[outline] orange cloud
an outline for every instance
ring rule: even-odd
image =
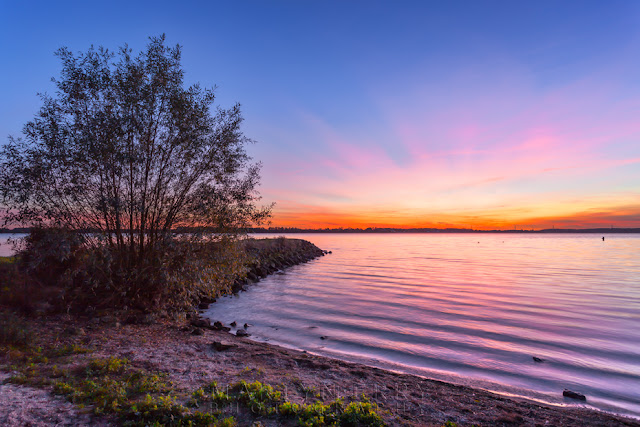
[[[276,207],[273,226],[307,228],[364,228],[371,227],[386,228],[470,228],[483,230],[520,228],[529,229],[564,228],[597,228],[601,227],[632,228],[640,227],[640,204],[570,212],[564,206],[556,206],[557,214],[551,213],[554,206],[512,208],[500,207],[493,210],[452,213],[432,212],[420,212],[409,209],[386,209],[374,208],[367,210],[352,211],[298,204],[288,201]],[[551,212],[546,215],[540,215],[540,212]]]

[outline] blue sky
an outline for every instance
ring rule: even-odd
[[[326,226],[353,225],[463,225],[511,228],[515,224],[594,226],[605,222],[640,226],[638,149],[640,101],[640,2],[474,1],[422,2],[322,1],[146,2],[1,2],[0,41],[4,58],[0,82],[0,144],[23,127],[41,105],[35,93],[55,90],[49,79],[58,75],[59,63],[53,52],[62,45],[83,52],[92,44],[115,49],[127,42],[135,51],[143,48],[149,36],[165,33],[169,44],[182,44],[187,81],[217,87],[218,100],[223,107],[240,101],[245,115],[245,134],[259,142],[249,151],[264,164],[262,193],[266,202],[277,202],[273,225]]]

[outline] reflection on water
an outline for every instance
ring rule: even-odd
[[[333,254],[287,270],[284,274],[271,276],[237,296],[224,298],[212,305],[206,315],[215,320],[252,324],[253,338],[331,356],[528,397],[556,404],[575,404],[561,396],[564,387],[586,394],[588,406],[640,416],[640,235],[607,235],[604,243],[599,235],[407,234],[310,234],[289,236],[307,239]],[[545,359],[542,363],[533,361],[533,356]]]
[[[18,241],[26,236],[26,234],[22,234],[0,233],[0,256],[10,256],[14,254],[14,243]]]

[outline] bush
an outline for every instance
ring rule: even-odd
[[[19,266],[29,278],[30,292],[40,291],[48,287],[58,288],[59,294],[50,293],[50,302],[59,309],[76,311],[92,308],[133,308],[148,311],[163,309],[178,311],[189,308],[206,298],[215,298],[229,291],[235,280],[244,273],[247,256],[242,245],[231,236],[223,236],[195,239],[193,235],[174,237],[162,251],[150,251],[137,268],[128,268],[117,248],[112,248],[95,236],[73,233],[57,228],[36,228],[25,240],[24,248],[19,255]]]
[[[79,235],[60,228],[34,227],[24,239],[22,248],[18,253],[19,264],[30,276],[42,285],[57,285],[59,277],[72,267],[77,261],[82,244]]]
[[[57,52],[62,62],[61,78],[53,80],[57,89],[54,96],[42,95],[43,104],[38,114],[23,127],[25,138],[12,138],[0,147],[0,215],[5,223],[36,227],[27,240],[23,258],[28,271],[43,285],[63,285],[66,289],[65,302],[83,306],[97,303],[114,306],[129,304],[142,308],[156,308],[160,304],[181,306],[204,296],[214,295],[233,273],[236,261],[222,242],[237,231],[268,220],[272,208],[257,206],[260,163],[253,163],[245,148],[251,141],[242,133],[243,118],[238,104],[228,109],[214,107],[214,91],[195,85],[185,86],[180,46],[167,47],[164,36],[150,38],[147,48],[136,55],[126,46],[114,52],[101,46],[76,55],[64,47]],[[197,230],[215,230],[217,241],[201,240]],[[193,281],[195,285],[183,286],[186,280]],[[176,237],[176,230],[189,232]]]

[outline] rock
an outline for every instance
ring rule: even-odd
[[[228,343],[219,341],[215,341],[212,343],[212,347],[217,351],[223,351],[227,350],[231,348],[237,347],[237,345],[235,344]]]
[[[329,338],[326,336],[321,336],[320,338],[321,340],[325,340]]]
[[[541,358],[534,356],[533,357],[534,362],[538,363],[542,363],[546,361],[546,359]]]
[[[199,328],[195,328],[191,333],[193,335],[200,336],[198,335],[203,335],[204,333],[203,329]]]
[[[215,321],[217,322],[214,322],[212,329],[216,330],[229,331],[230,331],[230,329],[229,327],[225,327],[220,321]]]
[[[237,323],[234,321],[230,323],[231,328],[232,327],[236,327]]]
[[[247,332],[247,331],[243,329],[240,329],[236,331],[236,336],[241,337],[246,337],[251,335]]]
[[[236,280],[232,286],[232,291],[233,293],[237,293],[243,290],[243,286],[245,282],[239,279],[237,280]]]
[[[563,396],[574,399],[579,400],[586,401],[586,397],[583,394],[566,389],[564,389],[563,394]]]
[[[519,414],[515,412],[504,412],[500,417],[496,418],[496,424],[503,425],[503,424],[510,425],[523,425],[524,418]]]
[[[198,306],[198,309],[205,310],[209,308],[209,303],[205,302],[201,302]]]
[[[247,323],[246,322],[243,326],[245,330],[246,329],[250,326],[252,326]]]
[[[212,325],[210,325],[210,321],[208,319],[196,318],[197,319],[192,319],[190,323],[191,323],[192,326],[200,328],[208,328]]]

